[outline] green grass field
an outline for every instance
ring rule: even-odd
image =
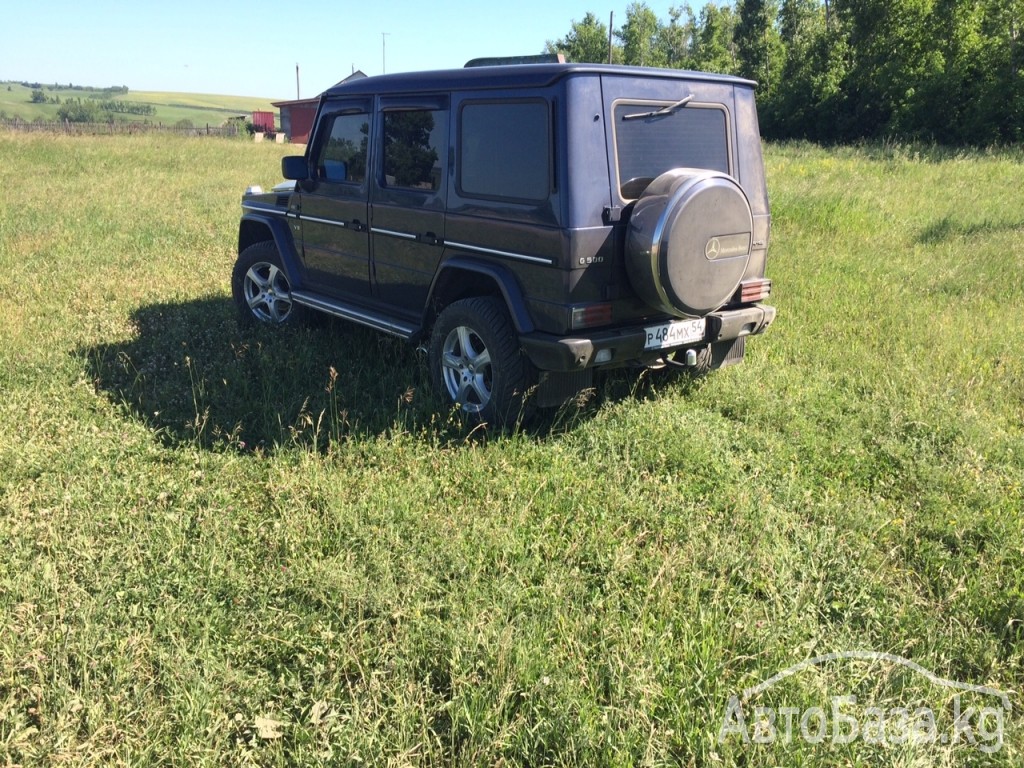
[[[825,150],[801,144],[767,148],[774,224],[769,270],[780,318],[766,335],[750,342],[745,363],[696,382],[662,375],[608,374],[592,397],[509,435],[468,430],[436,405],[421,358],[402,343],[354,327],[239,330],[228,294],[241,192],[248,183],[274,184],[286,146],[176,137],[62,137],[0,133],[0,487],[0,765],[809,765],[1019,765],[1024,758],[1020,692],[1024,681],[1024,214],[1020,201],[1022,152],[960,153],[899,147]],[[798,711],[792,740],[745,744],[734,731],[719,739],[731,697],[802,661],[851,650],[903,656],[942,678],[1010,694],[1000,746],[991,723],[974,725],[975,744],[801,738]],[[828,709],[836,696],[857,696],[842,712],[933,707],[941,737],[952,733],[953,690],[895,663],[845,659],[793,674],[748,704],[746,729],[772,734],[753,706]],[[964,703],[980,709],[994,700],[975,692]]]
[[[137,91],[131,90],[126,94],[105,94],[100,90],[75,90],[67,88],[56,88],[44,84],[43,91],[48,98],[59,98],[62,103],[69,99],[82,99],[117,100],[150,105],[156,109],[155,114],[146,116],[118,113],[114,118],[120,121],[147,121],[154,124],[173,125],[183,120],[189,120],[196,127],[209,126],[218,127],[230,118],[245,115],[250,118],[253,111],[276,111],[269,99],[219,95]],[[15,117],[30,122],[40,119],[47,121],[55,121],[60,105],[55,103],[38,104],[31,102],[32,89],[17,83],[0,83],[0,115],[10,119]]]

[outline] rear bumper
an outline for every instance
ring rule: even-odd
[[[682,349],[703,347],[761,333],[774,321],[776,309],[759,303],[739,309],[715,312],[708,315],[705,337],[701,342],[667,349],[645,350],[646,334],[644,325],[598,332],[582,336],[562,337],[550,334],[536,333],[520,335],[521,347],[535,367],[542,371],[565,372],[575,371],[597,366],[611,368],[629,365],[653,365],[666,355]],[[604,350],[608,350],[602,357],[608,358],[597,364],[594,359]]]

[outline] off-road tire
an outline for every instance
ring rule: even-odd
[[[232,274],[232,293],[242,324],[249,325],[260,323],[277,326],[298,324],[305,320],[308,311],[294,302],[291,296],[291,286],[276,246],[272,241],[262,241],[245,248],[236,261]]]
[[[499,298],[486,296],[459,300],[446,307],[439,315],[432,331],[428,356],[433,385],[439,397],[456,406],[470,420],[505,427],[528,420],[533,411],[528,396],[537,379],[536,371],[520,351],[516,333],[503,302]]]

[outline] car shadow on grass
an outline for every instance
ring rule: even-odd
[[[353,433],[385,433],[401,423],[407,429],[426,428],[436,419],[425,366],[413,348],[398,339],[325,319],[321,327],[240,327],[233,302],[222,295],[181,302],[165,302],[140,307],[130,317],[135,331],[131,340],[94,346],[80,351],[96,389],[153,428],[165,443],[268,450],[291,445],[324,447],[330,439]]]
[[[324,451],[332,442],[353,437],[394,434],[403,431],[441,445],[484,440],[502,433],[467,422],[433,395],[425,357],[402,340],[329,318],[310,326],[277,328],[240,326],[230,297],[212,296],[181,302],[165,302],[139,307],[130,318],[135,332],[130,340],[92,346],[78,351],[98,392],[155,431],[164,443],[173,446],[188,444],[206,448],[271,451],[288,446]],[[599,376],[597,387],[558,409],[543,410],[526,426],[512,429],[540,439],[571,430],[590,419],[608,399],[646,399],[652,391],[647,381],[632,371]]]

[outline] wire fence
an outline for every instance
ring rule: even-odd
[[[164,125],[160,123],[136,122],[116,122],[84,123],[65,121],[29,121],[14,119],[0,119],[0,129],[22,132],[55,133],[70,135],[128,135],[152,133],[199,136],[234,137],[247,133],[245,127],[230,123],[222,126],[196,126]]]

